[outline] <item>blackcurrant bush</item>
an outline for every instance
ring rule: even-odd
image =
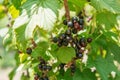
[[[70,21],[67,23],[68,27],[73,28],[74,26],[72,22]]]
[[[26,51],[27,54],[31,54],[32,53],[32,49],[31,48],[27,48]]]
[[[87,38],[87,42],[90,43],[92,42],[92,38]]]
[[[79,20],[79,24],[82,25],[84,24],[84,20],[80,18]]]
[[[55,43],[57,43],[58,39],[57,37],[53,37],[52,41]]]
[[[67,25],[67,20],[63,20],[63,24],[66,25]]]
[[[78,21],[78,17],[77,16],[73,16],[75,17],[72,17],[72,21],[73,23]]]

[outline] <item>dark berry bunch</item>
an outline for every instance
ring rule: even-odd
[[[61,73],[64,77],[64,68],[66,67],[70,69],[71,73],[72,76],[74,74],[76,70],[76,66],[75,62],[71,62],[69,66],[67,65],[69,64],[64,63],[62,63],[59,65],[60,75]]]
[[[87,39],[84,37],[79,38],[77,37],[77,33],[82,30],[83,30],[84,25],[84,21],[83,16],[79,16],[79,18],[75,16],[76,17],[71,17],[73,18],[69,21],[65,20],[63,22],[64,25],[67,25],[68,28],[67,29],[64,33],[59,34],[58,37],[53,37],[52,41],[53,41],[55,44],[56,42],[59,47],[64,46],[68,46],[69,45],[75,49],[76,53],[76,58],[78,58],[78,59],[83,57],[83,54],[85,50],[85,47],[88,45],[86,44],[92,42],[92,39],[91,38],[87,38]]]
[[[47,75],[48,71],[52,70],[52,66],[49,66],[45,60],[44,59],[40,59],[40,63],[39,63],[38,67],[42,74],[41,78],[38,74],[37,77],[35,74],[34,80],[49,80],[48,76]]]

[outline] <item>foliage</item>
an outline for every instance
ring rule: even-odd
[[[27,75],[22,75],[21,78],[23,80],[28,80],[28,78],[31,80],[35,77],[35,74],[41,75],[42,73],[41,69],[39,63],[41,64],[40,59],[44,59],[47,64],[47,66],[52,66],[52,70],[47,72],[47,76],[48,76],[50,80],[97,80],[97,78],[99,78],[103,80],[119,80],[120,76],[120,72],[117,67],[119,66],[114,63],[115,62],[120,63],[120,27],[119,23],[120,9],[119,4],[120,6],[120,0],[91,0],[89,3],[89,0],[68,0],[68,4],[70,12],[70,16],[72,17],[79,14],[81,11],[84,18],[85,25],[84,26],[84,30],[79,31],[77,35],[79,39],[82,35],[82,37],[91,37],[93,41],[86,47],[87,54],[86,52],[81,59],[77,59],[75,63],[76,64],[75,73],[73,74],[71,73],[70,66],[72,61],[75,56],[75,52],[74,48],[70,46],[68,47],[65,46],[59,47],[55,44],[52,40],[54,36],[58,36],[59,34],[64,32],[67,30],[67,26],[62,23],[65,18],[64,1],[65,0],[4,0],[0,5],[0,20],[9,14],[11,16],[9,29],[4,37],[3,42],[5,47],[8,51],[11,50],[15,50],[16,52],[15,58],[16,60],[16,64],[15,69],[11,72],[9,76],[11,80],[15,74],[15,71],[21,70],[25,70],[27,71]],[[68,67],[64,66],[65,70],[63,69],[64,70],[59,69],[61,63],[65,63]],[[27,48],[31,48],[32,50],[33,51],[28,54],[26,52]],[[117,75],[113,78],[111,74],[113,70],[116,74]],[[1,28],[0,32],[1,34],[2,33],[2,29]],[[95,68],[94,72],[91,68]]]

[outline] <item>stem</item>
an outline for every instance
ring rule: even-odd
[[[64,0],[65,13],[65,15],[67,19],[67,21],[70,21],[70,13],[68,5],[67,0]]]

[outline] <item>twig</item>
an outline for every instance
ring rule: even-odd
[[[67,21],[70,21],[70,12],[68,7],[68,3],[67,0],[64,0],[65,13],[65,15],[67,19]]]

